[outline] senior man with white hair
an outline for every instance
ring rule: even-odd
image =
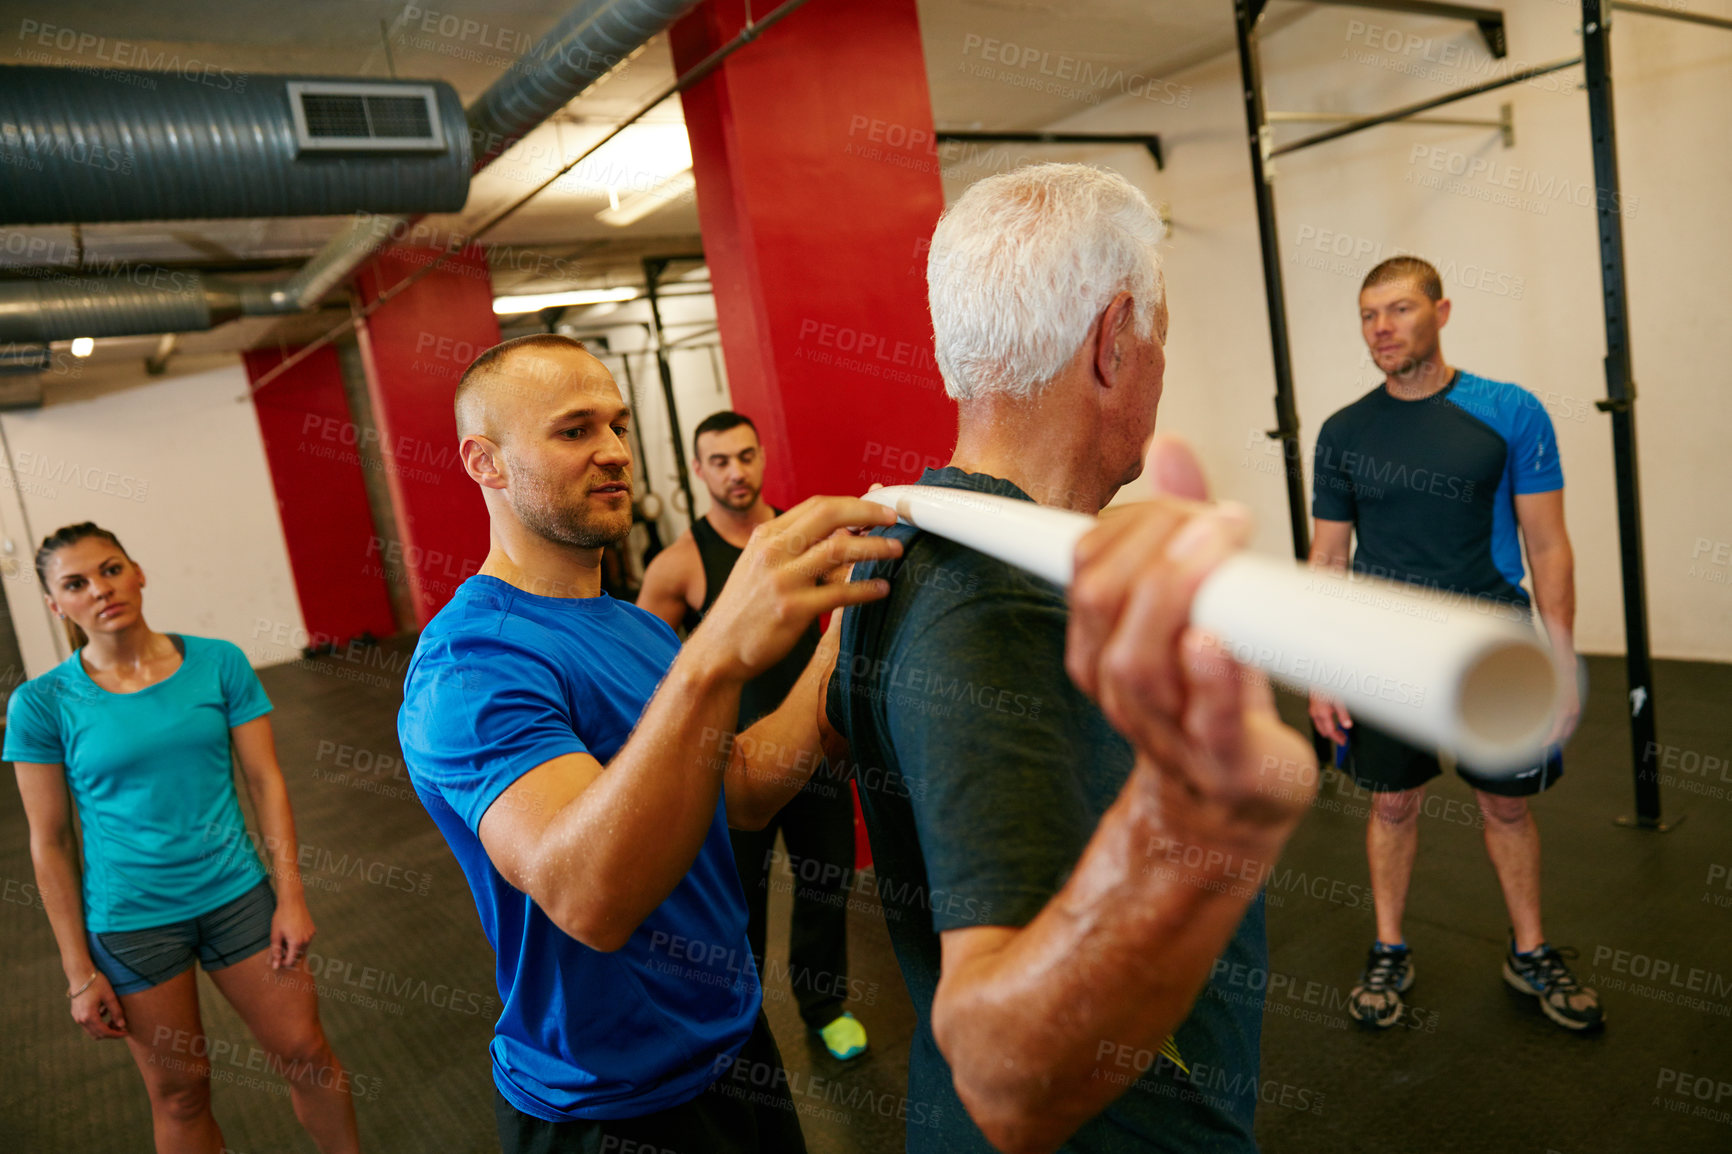
[[[1079,545],[1070,602],[1058,587],[948,541],[903,527],[881,530],[904,541],[902,559],[857,565],[853,579],[889,578],[889,597],[847,610],[825,712],[855,762],[888,928],[919,1019],[910,1052],[908,1151],[1252,1151],[1267,955],[1260,885],[1314,791],[1315,765],[1307,741],[1277,721],[1269,688],[1185,622],[1197,583],[1246,536],[1242,511],[1200,512],[1201,473],[1180,443],[1161,443],[1153,462],[1166,497],[1109,518]],[[1163,229],[1141,193],[1119,176],[1080,165],[1037,165],[975,183],[938,222],[927,267],[938,364],[959,410],[959,441],[946,468],[926,471],[919,483],[1000,495],[1094,514],[1144,470],[1163,382],[1167,313],[1157,248]]]

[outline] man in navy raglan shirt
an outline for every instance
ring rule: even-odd
[[[1540,918],[1540,842],[1526,799],[1553,786],[1563,772],[1558,746],[1573,731],[1579,710],[1572,632],[1574,615],[1573,556],[1563,514],[1563,479],[1551,420],[1532,392],[1450,367],[1442,357],[1439,333],[1452,309],[1435,267],[1413,256],[1397,256],[1370,270],[1359,296],[1363,337],[1386,381],[1327,420],[1319,432],[1315,460],[1313,564],[1348,569],[1358,572],[1481,598],[1526,621],[1531,602],[1524,588],[1523,543],[1533,567],[1536,604],[1569,696],[1556,724],[1550,757],[1517,774],[1485,777],[1460,764],[1457,773],[1474,789],[1483,818],[1486,847],[1501,884],[1512,927],[1502,971],[1507,984],[1536,998],[1549,1019],[1571,1030],[1588,1030],[1603,1022],[1598,996],[1576,980],[1559,951],[1547,945]],[[1425,784],[1442,772],[1436,751],[1416,747],[1350,717],[1341,703],[1314,693],[1310,712],[1318,731],[1344,749],[1348,771],[1374,797],[1366,840],[1378,932],[1361,979],[1350,993],[1354,1015],[1367,1026],[1388,1027],[1399,1021],[1415,973],[1402,925]]]
[[[805,1150],[777,1050],[766,1025],[727,828],[759,828],[803,786],[819,756],[819,690],[836,651],[833,632],[779,709],[753,727],[751,741],[732,741],[742,686],[781,659],[822,612],[884,595],[882,584],[821,582],[839,564],[899,554],[896,542],[846,532],[895,519],[881,506],[850,498],[812,498],[757,530],[702,626],[683,648],[665,622],[600,590],[601,550],[623,541],[633,522],[626,406],[607,369],[570,338],[535,334],[487,350],[465,372],[455,397],[461,461],[486,503],[491,525],[488,559],[423,630],[406,679],[398,732],[414,787],[465,872],[496,961],[503,1008],[491,1047],[498,1133],[505,1152],[645,1150],[698,1154]]]

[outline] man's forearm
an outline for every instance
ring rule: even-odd
[[[543,891],[564,896],[556,920],[588,927],[581,939],[617,947],[670,894],[691,867],[709,831],[721,789],[722,774],[714,753],[714,732],[732,729],[738,715],[740,683],[717,673],[698,649],[687,647],[676,660],[642,714],[630,738],[596,778],[563,807],[543,840],[539,873],[556,875]]]
[[[1051,1150],[1123,1092],[1184,1018],[1279,852],[1292,826],[1240,836],[1188,833],[1170,820],[1181,799],[1157,803],[1146,795],[1154,770],[1142,763],[1102,821],[1071,879],[1037,917],[1000,948],[943,975],[934,1007],[934,1034],[953,1068],[959,1094],[982,1127],[1005,1149]]]
[[[728,817],[732,827],[750,830],[762,829],[808,782],[826,755],[816,726],[796,689],[782,707],[739,734],[721,733],[714,736],[713,746],[727,761],[725,786]]]
[[[1565,542],[1538,551],[1530,550],[1530,560],[1533,566],[1536,607],[1538,614],[1545,625],[1555,651],[1573,657],[1573,626],[1575,615],[1574,567],[1572,547]]]
[[[1332,569],[1345,572],[1349,568],[1350,557],[1347,552],[1324,548],[1320,543],[1314,542],[1308,558],[1309,564],[1317,568]]]
[[[721,733],[714,736],[715,753],[726,757],[725,791],[730,824],[740,829],[760,829],[805,786],[825,756],[824,739],[818,720],[837,650],[839,632],[833,628],[825,634],[816,652],[780,707],[737,735]]]

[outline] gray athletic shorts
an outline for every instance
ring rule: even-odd
[[[193,919],[141,930],[86,934],[93,961],[118,994],[131,994],[159,985],[192,967],[195,957],[207,971],[223,968],[268,948],[276,901],[268,880],[263,880],[238,898]]]

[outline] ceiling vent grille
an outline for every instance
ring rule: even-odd
[[[287,84],[297,142],[301,151],[444,151],[445,141],[435,90],[431,85],[302,81]]]

